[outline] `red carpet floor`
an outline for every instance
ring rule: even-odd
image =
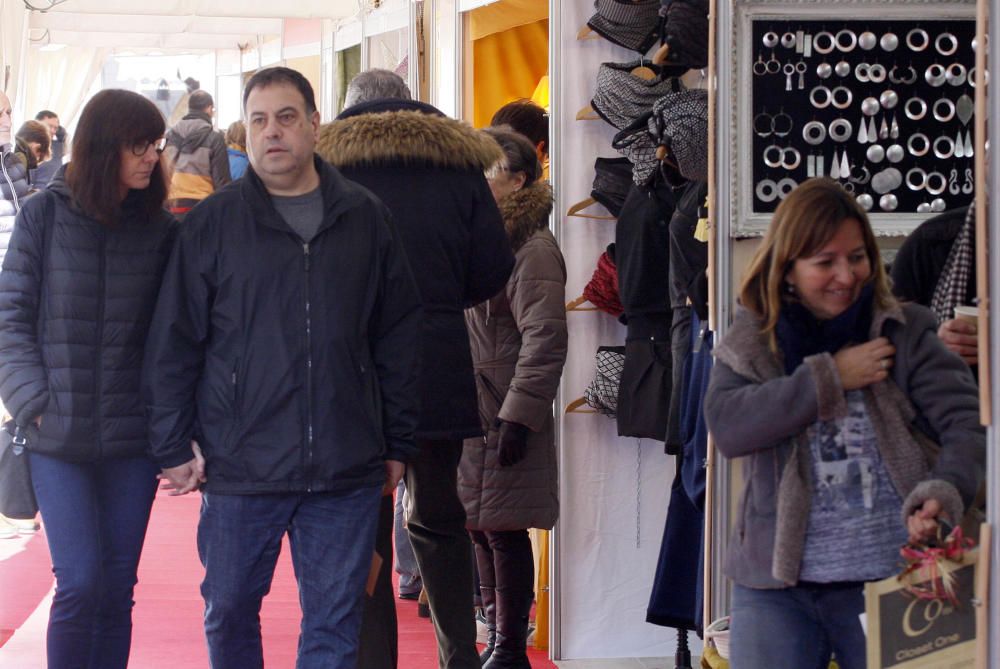
[[[130,666],[139,669],[195,668],[208,666],[202,627],[203,604],[198,587],[203,574],[194,543],[200,499],[196,494],[174,499],[161,492],[155,504],[140,568],[134,615],[134,633]],[[45,630],[53,586],[51,566],[43,530],[33,537],[0,540],[0,667],[7,669],[45,669]],[[279,562],[270,595],[265,599],[261,613],[266,667],[281,669],[293,669],[300,614],[287,542]],[[436,644],[431,621],[417,617],[416,602],[398,600],[400,669],[435,669],[437,665]],[[545,652],[531,650],[531,664],[537,669],[554,669]]]

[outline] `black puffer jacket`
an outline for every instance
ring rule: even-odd
[[[419,287],[426,317],[420,343],[422,367],[420,384],[421,414],[416,436],[425,439],[458,439],[483,435],[478,413],[469,339],[462,310],[491,298],[504,289],[515,262],[500,214],[482,172],[504,157],[493,139],[421,102],[392,99],[359,104],[345,111],[335,122],[323,128],[317,151],[349,177],[373,191],[390,208]]]
[[[197,438],[206,458],[207,492],[231,494],[351,490],[383,483],[385,459],[406,461],[415,451],[413,436],[419,403],[416,386],[421,317],[418,293],[386,208],[371,194],[316,157],[325,214],[316,236],[306,244],[277,212],[263,183],[251,167],[244,177],[205,199],[187,216],[167,269],[147,347],[144,387],[150,406],[150,432],[154,457],[164,469],[192,459],[191,437]]]
[[[176,221],[163,210],[152,216],[143,213],[134,194],[125,200],[123,221],[113,227],[102,225],[78,210],[60,173],[47,190],[29,199],[19,214],[0,278],[0,392],[5,406],[21,426],[42,415],[40,432],[29,448],[71,461],[94,461],[102,458],[135,456],[148,452],[144,411],[139,395],[143,350],[163,272],[176,231]]]
[[[15,145],[0,146],[0,263],[8,247],[11,234],[13,230],[16,215],[28,196],[31,188],[29,182],[26,156],[16,150]]]

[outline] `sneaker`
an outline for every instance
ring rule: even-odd
[[[0,517],[0,539],[10,539],[18,537],[19,534],[17,528],[7,522],[5,518]]]
[[[486,618],[482,608],[477,608],[475,616],[477,631],[477,643],[482,644],[486,644],[488,641],[488,630]]]
[[[39,530],[40,526],[38,522],[34,519],[21,519],[5,518],[6,521],[17,530],[20,535],[33,535]]]

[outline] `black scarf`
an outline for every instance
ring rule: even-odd
[[[775,331],[778,347],[783,354],[786,374],[792,374],[806,357],[824,352],[834,354],[846,345],[868,342],[873,313],[874,284],[864,286],[858,299],[844,312],[832,319],[820,320],[799,302],[785,302],[781,309]]]

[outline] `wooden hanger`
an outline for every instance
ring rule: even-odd
[[[576,115],[576,120],[601,120],[594,110],[591,105],[587,105],[579,110]]]
[[[598,202],[592,197],[588,197],[588,198],[571,206],[567,212],[566,216],[575,216],[583,218],[587,218],[597,220],[617,220],[617,218],[613,216],[606,216],[582,214],[581,211]]]
[[[589,408],[581,408],[587,405],[586,397],[580,397],[567,405],[565,409],[565,413],[588,413],[593,414],[598,412],[597,410]]]
[[[642,59],[640,59],[640,65],[632,70],[631,70],[630,74],[644,80],[651,81],[656,79],[657,75],[655,71],[643,63]]]
[[[669,44],[664,44],[657,50],[652,59],[653,64],[661,65],[667,61],[670,49]]]
[[[588,302],[588,300],[585,296],[581,296],[566,304],[566,311],[599,311],[598,307],[582,307],[582,305]]]
[[[577,35],[577,40],[591,40],[600,39],[600,35],[594,32],[592,28],[588,25],[584,25],[579,31]]]

